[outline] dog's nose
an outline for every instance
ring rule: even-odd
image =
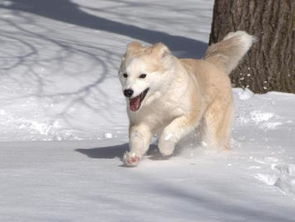
[[[131,97],[133,95],[134,91],[131,89],[128,89],[124,90],[124,95],[127,97]]]

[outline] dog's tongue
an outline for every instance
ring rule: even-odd
[[[130,99],[130,110],[134,112],[135,111],[137,111],[140,107],[140,101],[141,103],[140,98],[140,96],[137,96],[137,97]]]

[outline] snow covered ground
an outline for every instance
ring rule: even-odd
[[[201,56],[206,47],[211,18],[212,2],[201,2],[189,1],[183,5],[176,1],[161,3],[154,1],[147,3],[132,3],[132,1],[96,1],[42,0],[1,0],[0,5],[0,39],[1,43],[0,60],[0,73],[1,77],[0,96],[0,129],[3,129],[0,137],[0,141],[9,141],[14,134],[13,140],[33,140],[92,139],[103,138],[106,131],[116,134],[125,129],[127,124],[124,106],[124,101],[117,77],[119,62],[127,43],[135,39],[148,43],[160,41],[166,42],[173,50],[175,54],[182,56]]]
[[[234,89],[236,116],[233,132],[233,150],[226,153],[218,153],[203,148],[189,138],[180,144],[177,154],[169,160],[157,160],[154,148],[137,168],[121,168],[120,156],[128,149],[127,128],[127,117],[125,113],[125,105],[117,75],[120,58],[128,42],[135,39],[148,43],[162,41],[169,45],[176,55],[184,57],[200,57],[206,48],[210,27],[213,1],[198,0],[137,2],[129,0],[110,1],[80,0],[0,0],[0,132],[0,221],[194,221],[295,221],[295,95],[273,92],[263,95],[254,95],[249,90]]]

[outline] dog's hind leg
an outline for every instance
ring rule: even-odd
[[[203,141],[207,144],[207,146],[222,150],[226,150],[230,149],[230,143],[231,125],[233,117],[233,107],[231,102],[227,104],[220,101],[217,101],[209,106],[204,116],[204,120],[201,129],[202,136]]]
[[[159,139],[158,148],[162,155],[166,157],[171,155],[174,151],[176,143],[182,138],[189,133],[195,128],[197,121],[198,123],[198,118],[195,114],[194,117],[190,116],[182,116],[175,119],[167,126],[164,129]]]
[[[146,152],[148,149],[151,142],[152,136],[151,130],[150,130],[148,126],[144,125],[133,125],[135,126],[130,126],[129,133],[129,138],[130,142],[129,147],[129,152],[126,152],[123,157],[123,162],[125,166],[137,166],[139,162],[142,157]]]

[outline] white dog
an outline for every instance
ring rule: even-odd
[[[222,41],[212,45],[207,50],[204,59],[179,59],[172,55],[168,47],[161,43],[146,47],[137,42],[132,42],[128,45],[127,50],[122,59],[119,75],[124,94],[127,100],[127,110],[130,122],[129,132],[130,146],[130,151],[124,154],[123,161],[126,166],[136,166],[148,149],[153,135],[159,135],[158,149],[163,156],[169,156],[173,153],[176,143],[183,137],[200,125],[204,141],[210,146],[223,150],[229,149],[229,143],[233,111],[231,85],[228,75],[237,66],[239,61],[246,53],[252,45],[254,38],[242,30],[233,33],[229,33]]]

